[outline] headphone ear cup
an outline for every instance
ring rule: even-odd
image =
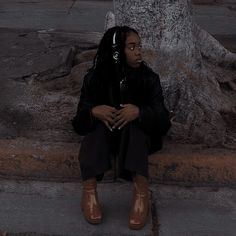
[[[114,51],[113,54],[113,58],[115,63],[118,63],[119,61],[119,52],[118,51]]]

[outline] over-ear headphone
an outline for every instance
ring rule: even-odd
[[[115,31],[113,35],[112,46],[113,51],[112,56],[113,59],[116,65],[119,61],[119,55],[120,57],[119,53],[117,41],[116,36],[117,38],[117,32]]]

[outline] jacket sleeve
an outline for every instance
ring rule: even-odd
[[[83,136],[90,132],[95,128],[98,121],[93,116],[91,111],[92,109],[95,105],[92,98],[91,83],[91,79],[92,75],[90,71],[89,73],[85,75],[83,83],[81,90],[80,100],[79,101],[76,114],[72,121],[72,125],[74,129],[78,134]]]
[[[159,134],[161,136],[166,134],[169,129],[171,125],[169,115],[169,113],[164,104],[164,100],[161,86],[159,76],[155,73],[148,82],[146,90],[147,88],[146,94],[147,98],[146,103],[142,106],[140,108],[139,122],[141,127],[145,131],[149,134],[151,135],[155,134]]]

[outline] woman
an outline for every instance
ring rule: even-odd
[[[170,126],[169,114],[164,105],[162,91],[158,75],[151,70],[142,60],[141,45],[141,40],[136,30],[126,26],[117,26],[108,30],[104,35],[100,43],[94,60],[94,64],[85,77],[81,91],[80,99],[76,116],[73,120],[73,127],[78,134],[85,136],[82,142],[79,156],[83,189],[81,203],[81,207],[85,218],[89,223],[96,224],[101,222],[102,218],[102,211],[98,199],[96,188],[96,181],[102,179],[104,172],[111,168],[111,158],[115,158],[117,162],[117,176],[134,182],[134,190],[133,201],[130,213],[129,222],[130,229],[140,229],[145,225],[148,214],[149,203],[148,180],[148,155],[161,148],[162,144],[161,138],[168,130]]]

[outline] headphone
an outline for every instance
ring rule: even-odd
[[[112,57],[114,61],[115,64],[118,64],[119,62],[119,56],[120,56],[119,54],[117,41],[116,37],[117,33],[115,30],[115,33],[113,35],[112,46],[113,52]]]

